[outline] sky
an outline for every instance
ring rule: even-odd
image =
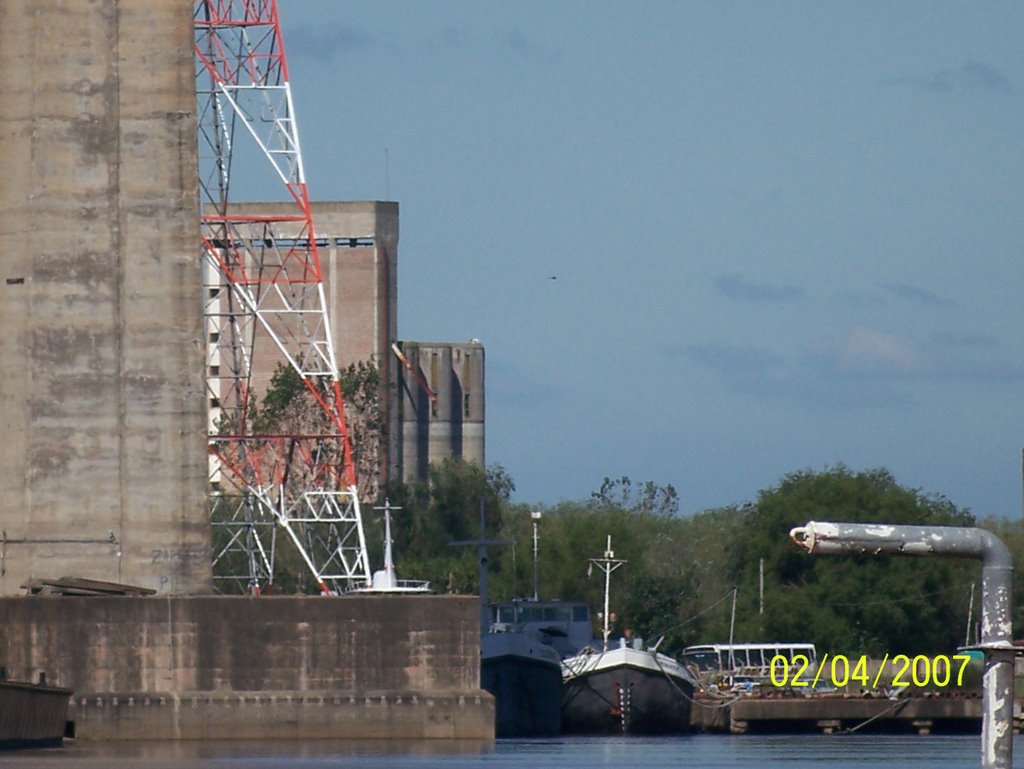
[[[855,470],[885,467],[906,487],[942,496],[980,516],[1021,516],[1024,379],[1021,299],[1024,283],[1024,5],[1018,2],[738,2],[278,0],[307,177],[314,200],[390,199],[400,201],[399,337],[425,341],[481,340],[486,348],[486,462],[503,466],[516,483],[515,501],[543,504],[587,498],[607,475],[674,486],[684,514],[753,500],[790,473],[845,464]]]

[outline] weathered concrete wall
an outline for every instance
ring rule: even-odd
[[[69,575],[137,584],[172,593],[208,593],[211,580],[210,535],[207,509],[201,289],[199,280],[195,109],[191,6],[178,0],[3,0],[0,7],[0,327],[0,525],[6,544],[0,546],[0,594],[16,594],[25,578]]]
[[[250,597],[203,597],[91,598],[23,597],[0,599],[0,661],[12,679],[33,680],[44,671],[50,684],[82,692],[278,691],[333,690],[345,692],[379,690],[475,690],[479,684],[477,599],[448,596]]]
[[[93,740],[267,739],[357,739],[361,740],[412,739],[492,740],[494,736],[494,701],[486,691],[471,692],[369,692],[358,696],[319,691],[288,693],[196,693],[180,696],[171,694],[107,695],[73,698],[69,712],[77,738]]]
[[[378,733],[398,737],[459,737],[486,739],[493,736],[493,701],[479,689],[479,636],[476,598],[455,596],[211,597],[91,598],[21,597],[0,599],[0,663],[12,678],[34,680],[45,671],[48,683],[73,689],[72,708],[77,736],[87,738],[167,738],[291,736],[347,736],[336,731],[350,723],[353,737]]]

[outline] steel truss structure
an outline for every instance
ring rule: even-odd
[[[194,0],[194,18],[200,185],[201,251],[206,312],[211,508],[215,534],[214,577],[219,590],[261,593],[273,585],[277,528],[283,529],[323,593],[336,593],[372,584],[354,469],[307,188],[276,0]],[[248,176],[258,169],[286,194],[285,213],[258,216],[232,196],[232,161]],[[316,403],[312,413],[271,420],[265,401],[273,373],[276,384],[293,384],[292,394]]]

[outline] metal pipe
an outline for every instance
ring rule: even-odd
[[[981,759],[982,769],[1012,769],[1014,647],[1012,641],[1012,559],[1005,545],[991,532],[976,528],[823,522],[812,522],[790,531],[791,540],[811,553],[840,554],[875,554],[930,555],[980,559],[982,563],[982,637],[978,646],[985,654]]]

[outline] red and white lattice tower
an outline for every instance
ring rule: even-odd
[[[194,0],[201,219],[201,247],[208,342],[207,379],[210,408],[211,512],[215,530],[214,571],[218,587],[256,593],[269,589],[274,579],[275,530],[282,527],[324,594],[370,585],[371,577],[338,375],[276,1],[272,0]],[[278,377],[308,391],[319,407],[313,416],[268,428],[259,406],[274,368],[279,365]],[[232,166],[249,186],[270,179],[287,204],[282,215],[255,215],[234,197]]]

